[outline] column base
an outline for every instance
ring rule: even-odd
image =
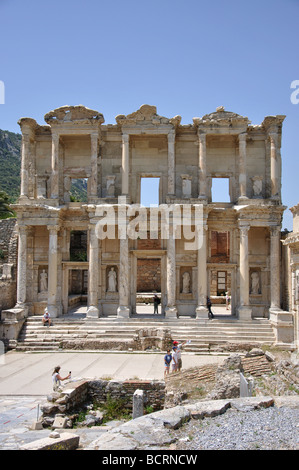
[[[177,318],[177,308],[175,307],[166,307],[165,310],[165,318]]]
[[[22,313],[23,313],[24,318],[28,318],[29,308],[26,304],[22,303],[16,303],[16,305],[12,308],[15,309],[19,309],[23,311]],[[6,309],[9,310],[13,310],[11,309]]]
[[[129,318],[130,316],[130,308],[128,307],[123,306],[119,306],[117,309],[117,317],[122,318]]]
[[[196,309],[196,319],[208,319],[208,314],[209,316],[208,309],[206,307],[202,306],[198,306]]]
[[[88,307],[87,311],[86,318],[99,318],[99,310],[98,308],[94,306],[89,306],[91,307]]]
[[[252,319],[252,307],[250,306],[241,306],[237,309],[239,321],[240,320],[245,321],[251,321]]]

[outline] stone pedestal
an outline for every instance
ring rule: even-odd
[[[208,317],[208,309],[206,307],[202,306],[198,306],[196,309],[196,318],[199,319],[207,319]]]
[[[119,306],[117,309],[117,316],[121,318],[129,318],[130,314],[130,308],[128,307],[123,306]]]
[[[277,308],[270,308],[269,311],[270,317],[270,321],[272,325],[275,335],[275,345],[284,349],[293,349],[294,345],[294,316],[292,312],[287,312]]]
[[[139,389],[138,389],[134,392],[133,397],[133,411],[132,418],[134,419],[143,416],[144,410],[144,391]]]
[[[238,316],[239,320],[246,321],[251,321],[252,319],[252,308],[251,306],[247,306],[243,305],[238,308]]]
[[[165,318],[177,318],[177,309],[174,305],[173,307],[166,307],[165,310]]]

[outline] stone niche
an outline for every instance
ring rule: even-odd
[[[110,265],[106,267],[106,298],[117,298],[118,296],[118,267],[115,265]]]
[[[186,267],[182,266],[180,268],[180,294],[179,292],[180,299],[188,299],[192,298],[192,269],[191,265]]]
[[[261,269],[259,268],[250,268],[249,277],[249,283],[250,289],[249,291],[251,296],[261,296],[262,292],[261,277]]]

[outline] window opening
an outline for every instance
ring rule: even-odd
[[[229,186],[229,178],[223,177],[215,177],[217,178],[212,178],[212,202],[228,203],[232,201],[230,199]]]
[[[155,206],[155,207],[159,206],[159,194],[160,178],[158,177],[141,177],[141,187],[140,204],[145,207]]]
[[[70,198],[71,202],[88,202],[87,187],[88,178],[74,178],[76,179],[71,179],[70,194]]]

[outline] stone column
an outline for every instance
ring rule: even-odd
[[[32,150],[32,143],[35,138],[36,120],[29,118],[21,118],[18,122],[21,128],[22,132],[22,140],[21,163],[21,177],[20,198],[27,198],[30,196],[35,196],[32,193],[34,189],[32,186],[32,176],[30,169],[33,169],[35,166],[35,154],[33,159]]]
[[[123,134],[122,137],[122,195],[124,196],[128,196],[129,194],[129,135],[127,134]]]
[[[271,226],[270,229],[270,285],[271,299],[270,310],[280,310],[280,226]]]
[[[241,133],[243,134],[239,134],[239,188],[240,198],[246,198],[247,196],[247,187],[246,189],[247,184],[246,163],[246,143],[247,133]]]
[[[51,169],[51,198],[56,199],[60,198],[59,197],[59,134],[53,133],[52,136],[52,148]]]
[[[197,299],[196,318],[201,318],[208,319],[207,298],[207,244],[206,240],[208,227],[205,224],[202,229],[202,233],[201,235],[202,239],[202,243],[200,243],[197,252]]]
[[[278,137],[277,133],[271,132],[270,134],[269,132],[270,144],[270,164],[271,186],[271,197],[275,198],[279,197],[279,162],[280,158],[278,144]]]
[[[49,242],[48,265],[48,308],[50,315],[54,318],[58,316],[57,301],[57,282],[58,268],[57,264],[58,258],[58,232],[60,228],[58,225],[51,225],[47,227],[49,231]]]
[[[199,198],[204,199],[206,198],[206,134],[204,133],[200,133],[199,131],[198,135],[199,141],[199,164],[198,185],[198,190]]]
[[[240,300],[238,312],[239,314],[239,319],[246,320],[251,320],[251,312],[252,310],[249,305],[249,273],[248,250],[248,232],[251,227],[248,224],[244,225],[240,225],[240,254],[239,269],[240,279],[239,283],[240,293]]]
[[[23,133],[22,136],[22,149],[21,170],[21,183],[20,196],[23,197],[28,197],[28,190],[29,184],[28,186],[29,178],[28,171],[30,152],[30,136],[27,134]]]
[[[173,131],[169,133],[168,134],[168,195],[175,195],[175,132]]]
[[[96,235],[95,225],[89,225],[89,262],[88,285],[88,303],[87,318],[98,318],[99,316],[98,300],[99,268],[99,241]]]
[[[166,256],[167,264],[167,306],[165,310],[165,317],[172,317],[177,318],[176,299],[176,263],[175,256],[176,258],[175,244],[175,240],[174,235],[172,231],[173,226],[169,226],[169,236],[167,240],[167,258]]]
[[[129,241],[128,237],[119,239],[120,245],[120,260],[118,281],[119,299],[119,306],[117,312],[118,317],[123,317],[128,318],[130,315],[130,273],[129,250]]]
[[[25,308],[26,297],[27,281],[27,235],[28,227],[20,225],[18,227],[18,253],[17,276],[17,301],[16,308]]]
[[[98,166],[97,162],[98,154],[98,133],[94,133],[96,134],[91,134],[91,166],[90,187],[90,192],[89,196],[92,198],[97,198],[98,175]]]

